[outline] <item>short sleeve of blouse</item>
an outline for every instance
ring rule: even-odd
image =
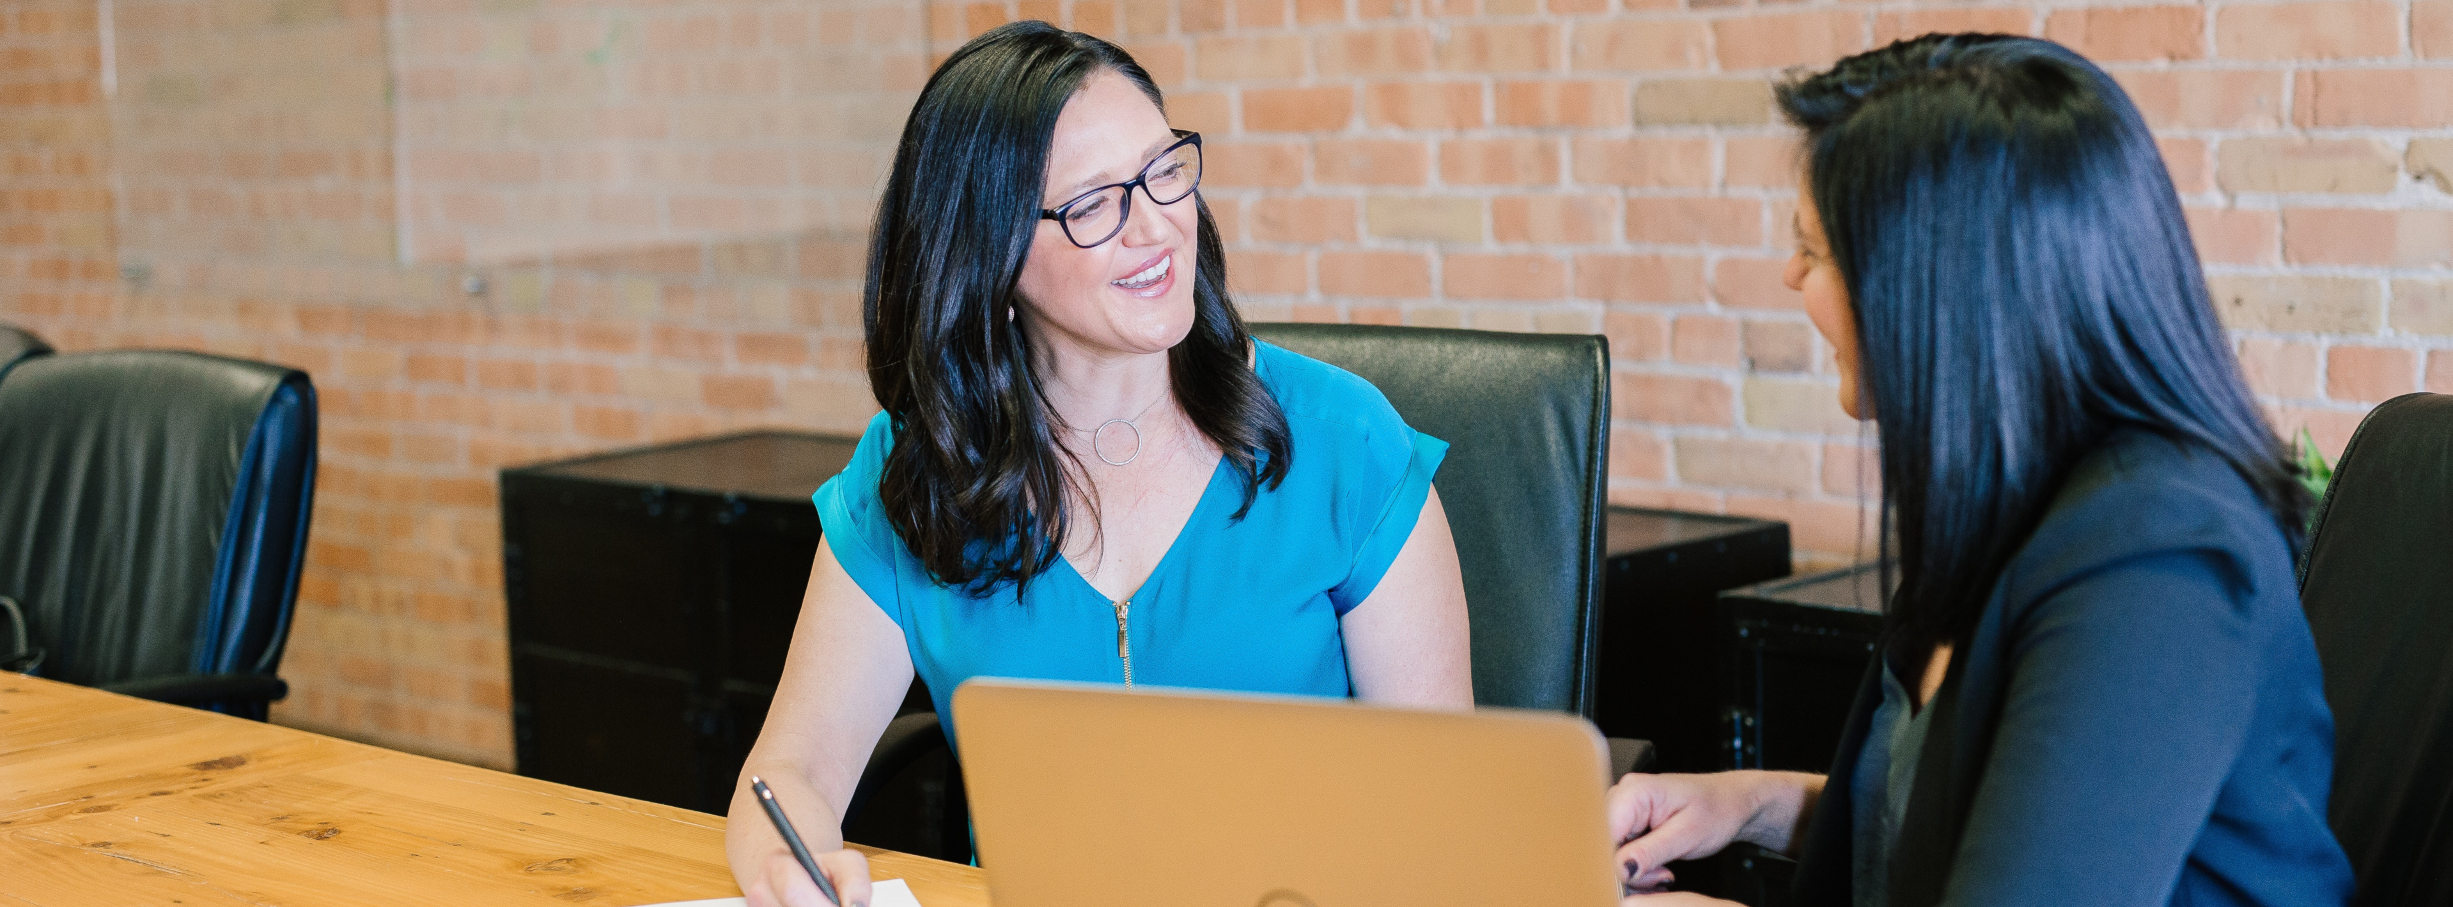
[[[1264,342],[1260,347],[1261,377],[1277,398],[1296,437],[1289,484],[1317,490],[1325,507],[1328,534],[1349,558],[1343,577],[1327,591],[1335,611],[1340,617],[1370,597],[1415,529],[1448,445],[1407,425],[1379,389],[1352,373]],[[1288,526],[1289,531],[1303,536],[1309,531]]]
[[[1430,491],[1434,475],[1449,446],[1445,442],[1401,425],[1400,436],[1392,442],[1405,444],[1403,464],[1385,482],[1388,491],[1377,509],[1374,523],[1362,541],[1346,579],[1329,593],[1338,615],[1342,616],[1369,598],[1415,530]]]
[[[898,590],[896,558],[902,551],[901,541],[886,518],[878,492],[885,456],[893,442],[890,418],[882,411],[871,420],[845,470],[823,484],[813,495],[825,540],[845,573],[899,626],[908,626]]]

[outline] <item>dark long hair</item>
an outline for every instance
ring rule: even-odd
[[[1942,640],[1965,641],[2000,572],[2034,529],[2074,464],[2118,427],[2139,427],[2212,453],[2244,477],[2295,547],[2307,499],[2281,445],[2252,399],[2212,305],[2178,199],[2148,128],[2115,81],[2080,56],[2048,40],[1994,35],[1928,35],[1841,60],[1833,69],[1779,85],[1776,97],[1787,118],[1805,131],[1806,182],[1851,299],[1862,347],[1860,386],[1878,424],[1885,524],[1895,531],[1900,585],[1888,610],[1895,653],[1911,653]]]
[[[1064,504],[1080,463],[1061,451],[1026,333],[1010,320],[1017,282],[1037,231],[1049,149],[1059,113],[1092,73],[1121,73],[1163,110],[1162,96],[1147,72],[1120,48],[1098,38],[1027,20],[982,34],[949,57],[928,81],[907,121],[879,208],[870,249],[864,303],[867,364],[872,389],[896,433],[881,479],[880,496],[894,530],[937,581],[983,594],[1005,583],[1022,583],[1052,565],[1070,528]],[[1168,352],[1173,395],[1198,429],[1220,448],[1243,482],[1242,517],[1262,488],[1275,486],[1291,464],[1291,441],[1284,415],[1246,363],[1249,335],[1226,292],[1224,253],[1211,214],[1199,196],[1194,323],[1187,338]]]

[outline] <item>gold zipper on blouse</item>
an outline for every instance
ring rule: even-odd
[[[1123,672],[1124,683],[1129,689],[1133,684],[1133,674],[1132,657],[1129,638],[1129,609],[1132,602],[1128,599],[1113,602],[1117,625],[1117,644]]]

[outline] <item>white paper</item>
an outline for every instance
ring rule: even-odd
[[[870,907],[922,907],[903,879],[873,881]],[[734,897],[648,905],[642,907],[747,907],[745,898]]]

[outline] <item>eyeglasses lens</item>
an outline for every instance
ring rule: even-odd
[[[1068,237],[1078,246],[1090,248],[1105,242],[1119,232],[1129,203],[1127,186],[1110,186],[1077,201],[1065,210],[1062,225]],[[1173,204],[1190,195],[1200,181],[1202,166],[1200,150],[1196,145],[1184,144],[1176,147],[1144,169],[1140,181],[1144,192],[1157,204]]]

